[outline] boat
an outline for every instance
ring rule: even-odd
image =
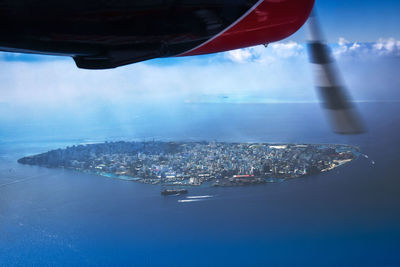
[[[188,192],[188,190],[186,189],[166,189],[161,191],[161,195],[176,195],[187,194]]]

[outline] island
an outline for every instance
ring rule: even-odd
[[[51,168],[63,168],[92,173],[104,176],[150,184],[157,184],[183,187],[184,186],[237,186],[270,183],[326,172],[334,169],[357,158],[359,154],[359,148],[349,145],[327,144],[283,144],[249,143],[205,142],[165,142],[161,141],[139,142],[118,141],[83,145],[76,145],[61,149],[52,150],[41,154],[21,158],[17,161],[22,164],[36,165]]]

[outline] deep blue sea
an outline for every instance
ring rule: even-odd
[[[3,122],[0,131],[0,266],[131,266],[154,265],[189,266],[400,266],[400,105],[387,103],[365,103],[359,105],[369,130],[366,134],[354,136],[335,135],[331,132],[317,104],[187,104],[169,111],[155,108],[132,108],[122,120],[112,122],[105,111],[104,119],[96,122],[79,120]],[[153,140],[210,140],[244,142],[301,143],[339,143],[357,145],[368,158],[362,157],[331,172],[275,184],[229,188],[190,188],[188,196],[161,197],[159,187],[65,170],[19,165],[16,161],[21,157],[75,144],[116,140]],[[197,202],[177,202],[192,196],[213,196]]]

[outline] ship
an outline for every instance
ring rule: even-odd
[[[176,195],[187,194],[188,192],[188,190],[186,189],[166,189],[161,191],[161,195],[167,196],[168,195]]]

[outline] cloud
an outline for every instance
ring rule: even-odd
[[[400,57],[400,41],[393,38],[380,38],[377,42],[367,43],[349,42],[341,37],[338,42],[337,45],[333,45],[333,52],[336,57],[356,57],[360,59],[372,56],[377,57]]]
[[[247,63],[252,62],[263,63],[268,64],[280,59],[287,59],[302,56],[305,50],[303,45],[293,41],[283,42],[273,43],[267,47],[261,46],[263,45],[253,47],[240,49],[229,51],[225,53],[225,57],[229,60],[236,63]]]
[[[239,49],[230,51],[226,53],[227,58],[234,62],[240,63],[244,63],[249,61],[253,56],[250,49],[246,48],[244,49]]]
[[[287,42],[280,42],[271,44],[266,48],[263,46],[258,46],[230,51],[224,53],[226,59],[232,62],[242,64],[247,63],[274,64],[278,61],[304,60],[306,57],[306,44],[302,44],[292,41]],[[358,59],[365,60],[369,57],[400,57],[400,41],[393,38],[381,38],[375,42],[364,43],[356,42],[350,42],[341,36],[336,44],[331,44],[334,56],[337,58],[346,59]]]
[[[282,43],[275,43],[270,46],[275,54],[276,55],[281,58],[287,58],[299,56],[303,51],[303,46],[298,43],[293,41],[288,41],[290,42]]]
[[[78,69],[72,60],[37,62],[1,62],[0,75],[2,82],[0,86],[0,98],[2,102],[21,107],[36,107],[40,109],[55,109],[62,108],[69,109],[73,112],[105,105],[135,105],[143,103],[152,103],[156,106],[167,103],[202,102],[218,99],[226,95],[228,100],[233,99],[237,102],[260,101],[264,99],[276,99],[277,101],[314,99],[314,91],[297,89],[302,88],[307,88],[311,82],[311,77],[308,73],[308,68],[300,68],[308,62],[296,58],[296,63],[285,61],[272,61],[266,64],[255,61],[244,64],[239,64],[226,59],[224,54],[214,56],[164,59],[134,64],[115,69],[98,71]],[[251,52],[259,50],[259,59],[262,53],[266,53],[267,49],[252,48]]]
[[[317,97],[313,88],[312,75],[306,55],[305,44],[293,42],[283,42],[269,45],[269,47],[259,46],[231,51],[219,54],[196,57],[161,59],[134,64],[115,69],[98,71],[77,69],[72,59],[28,61],[15,60],[11,61],[0,60],[0,81],[0,101],[7,107],[6,111],[15,106],[18,112],[30,113],[28,108],[48,110],[64,109],[78,116],[86,110],[109,106],[111,110],[124,105],[134,106],[143,103],[150,103],[155,107],[168,103],[221,102],[251,103],[316,101]],[[400,66],[400,43],[393,38],[381,39],[374,43],[354,43],[341,38],[332,48],[338,60],[349,86],[353,91],[356,100],[382,99],[400,99],[398,91],[393,89],[400,87],[400,79],[397,74],[397,70]],[[379,94],[375,88],[380,88]]]
[[[350,42],[345,39],[346,38],[340,37],[338,42],[339,46],[344,46]]]
[[[393,38],[386,39],[380,38],[373,46],[374,50],[379,53],[377,54],[384,55],[393,55],[400,56],[400,41]]]

